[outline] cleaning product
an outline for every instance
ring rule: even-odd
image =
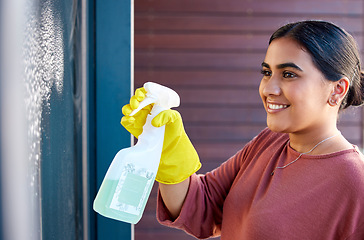
[[[156,83],[148,82],[143,85],[147,92],[146,97],[140,104],[130,115],[131,117],[147,105],[154,103],[153,107],[150,113],[147,117],[142,133],[139,137],[136,145],[119,151],[114,158],[107,172],[96,197],[94,201],[93,207],[95,211],[104,216],[114,219],[135,224],[140,220],[153,185],[157,173],[162,151],[164,139],[165,126],[157,127],[152,126],[151,122],[154,117],[163,111],[173,107],[178,107],[180,103],[180,99],[177,93],[171,89]]]

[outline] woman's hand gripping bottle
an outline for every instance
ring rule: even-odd
[[[104,216],[118,220],[134,224],[138,222],[142,215],[156,176],[161,157],[164,139],[165,130],[165,126],[155,127],[151,124],[152,119],[161,112],[172,107],[178,107],[180,103],[180,99],[177,93],[170,89],[155,83],[148,82],[143,86],[147,93],[144,100],[140,103],[138,108],[128,115],[132,116],[148,105],[154,104],[152,109],[146,118],[146,121],[142,129],[142,133],[138,137],[138,141],[136,145],[119,151],[114,158],[105,176],[96,198],[95,198],[93,207],[95,211]]]

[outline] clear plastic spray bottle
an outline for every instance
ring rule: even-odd
[[[94,201],[93,207],[95,211],[104,216],[114,219],[130,223],[136,224],[141,218],[155,179],[161,156],[164,139],[165,125],[159,128],[152,126],[151,122],[153,118],[163,111],[173,107],[178,107],[180,103],[180,98],[176,92],[164,86],[152,82],[148,82],[143,85],[147,92],[146,97],[140,104],[129,116],[132,116],[147,105],[155,103],[150,113],[147,117],[142,133],[139,137],[136,145],[119,151],[114,158],[107,172],[97,195]]]

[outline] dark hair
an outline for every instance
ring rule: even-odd
[[[354,106],[358,106],[364,103],[364,75],[361,69],[359,50],[356,42],[352,36],[343,29],[331,23],[323,21],[301,21],[303,22],[290,23],[278,29],[270,38],[269,43],[278,38],[287,37],[294,39],[309,52],[315,65],[324,75],[327,79],[334,82],[339,80],[344,76],[348,78],[350,82],[348,93],[341,104],[340,109],[344,109],[352,105]]]

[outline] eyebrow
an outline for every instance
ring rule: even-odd
[[[300,71],[303,71],[300,67],[295,64],[291,62],[287,62],[289,63],[284,63],[277,65],[277,66],[278,69],[282,69],[287,68],[287,67],[296,69]],[[270,65],[265,62],[264,62],[260,65],[263,67],[270,68]]]

